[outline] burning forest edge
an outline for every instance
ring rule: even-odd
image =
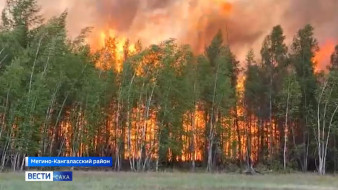
[[[114,170],[143,171],[157,171],[173,168],[214,171],[236,171],[255,173],[255,167],[260,171],[316,171],[321,174],[338,171],[338,114],[338,46],[331,40],[320,48],[312,25],[306,24],[295,33],[292,41],[288,45],[282,26],[277,24],[265,37],[260,49],[253,49],[248,52],[243,62],[239,62],[229,42],[228,31],[219,30],[201,53],[190,45],[183,45],[172,38],[153,45],[143,45],[141,41],[131,41],[126,37],[119,37],[115,29],[103,29],[96,38],[90,38],[89,28],[84,29],[78,37],[72,40],[67,37],[67,12],[43,22],[36,0],[8,0],[2,14],[0,29],[0,170],[23,170],[25,156],[108,156],[114,158]],[[224,15],[228,16],[233,9],[232,3],[218,3]],[[328,66],[324,69],[321,63],[326,61]]]

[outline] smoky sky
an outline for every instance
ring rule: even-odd
[[[298,27],[307,23],[311,24],[315,27],[317,36],[325,38],[328,37],[332,37],[337,39],[338,35],[338,0],[297,0],[290,3],[284,14],[285,18],[283,23],[288,30],[293,30]]]
[[[76,36],[82,28],[90,26],[94,28],[92,35],[94,39],[97,35],[98,31],[111,28],[119,35],[127,37],[132,41],[140,40],[146,45],[153,43],[158,43],[170,38],[174,38],[181,43],[189,43],[196,52],[203,52],[204,47],[207,45],[218,30],[222,30],[226,41],[237,55],[238,58],[242,60],[248,50],[253,48],[257,55],[265,36],[270,33],[273,26],[277,25],[281,25],[287,38],[286,42],[290,44],[296,32],[307,24],[312,24],[315,28],[315,34],[321,46],[326,44],[328,40],[338,43],[338,0],[61,0],[57,1],[47,0],[37,0],[41,6],[42,12],[46,18],[57,15],[66,9],[69,13],[68,22],[68,31],[71,37]],[[0,7],[5,5],[0,2]]]
[[[124,31],[128,30],[130,25],[133,21],[134,19],[137,15],[138,8],[140,3],[138,0],[126,0],[118,1],[104,0],[100,0],[102,1],[97,1],[96,6],[98,15],[95,17],[101,18],[108,24],[116,28],[116,30],[123,32]]]

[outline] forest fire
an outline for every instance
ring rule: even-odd
[[[269,149],[268,157],[275,153],[273,152],[278,152],[281,136],[280,132],[277,128],[276,121],[271,124],[269,122],[265,123],[262,130],[255,115],[249,115],[248,119],[239,121],[237,125],[224,124],[224,132],[220,133],[221,140],[224,138],[226,142],[221,147],[224,154],[229,158],[245,160],[249,157],[254,164],[259,159],[260,147],[263,143]],[[130,160],[141,159],[143,154],[147,155],[147,158],[152,159],[158,158],[159,147],[157,142],[158,138],[157,134],[158,130],[156,114],[152,114],[152,119],[145,121],[139,120],[132,123],[135,128],[128,129],[131,131],[121,131],[117,134],[112,133],[111,136],[118,139],[120,138],[129,143],[124,145],[124,154],[122,159],[128,159]],[[112,67],[119,73],[122,71],[122,65],[126,59],[136,53],[136,45],[130,43],[127,37],[119,36],[116,31],[109,29],[99,31],[99,38],[92,38],[92,52],[100,52],[101,57],[97,63],[97,67],[101,69],[108,69]],[[207,142],[205,135],[208,120],[205,116],[206,112],[203,110],[199,110],[199,106],[196,106],[195,112],[187,112],[185,116],[188,120],[190,116],[195,121],[184,122],[183,128],[186,134],[191,135],[182,135],[182,150],[180,155],[175,157],[176,161],[181,161],[185,162],[194,161],[203,161],[205,156],[204,153]],[[316,72],[324,68],[323,63],[328,61],[329,57],[332,52],[334,45],[333,41],[328,41],[320,50],[316,55],[314,62],[319,63],[316,67]],[[238,95],[237,113],[240,118],[248,117],[243,103],[245,77],[241,74],[238,79],[236,88]],[[159,54],[148,54],[136,70],[137,76],[147,75],[141,68],[146,64],[154,61],[158,62]],[[219,7],[227,14],[231,12],[232,8],[231,4],[222,2]],[[173,154],[171,149],[168,149],[168,160],[172,161]],[[142,108],[135,108],[131,114],[142,113]],[[118,142],[110,142],[110,146],[114,147],[118,146]],[[143,141],[146,148],[143,153],[140,147]],[[114,127],[112,124],[109,131],[115,131]],[[266,134],[264,138],[260,138],[260,133]],[[147,127],[141,127],[145,122]],[[144,131],[145,136],[141,137]],[[109,62],[109,67],[105,64]]]
[[[105,156],[114,158],[114,169],[119,170],[129,167],[131,171],[145,171],[174,166],[205,167],[209,172],[233,165],[251,170],[255,164],[264,164],[270,169],[291,168],[306,171],[311,167],[317,167],[317,152],[321,170],[325,172],[326,155],[329,165],[338,166],[336,155],[338,133],[333,129],[338,121],[338,85],[338,45],[330,65],[330,57],[336,44],[335,27],[331,31],[317,23],[333,24],[325,17],[336,18],[335,15],[319,15],[314,25],[307,24],[308,10],[288,12],[306,1],[300,0],[296,3],[259,0],[251,4],[246,1],[222,0],[127,0],[93,0],[84,5],[92,8],[89,15],[94,26],[92,33],[87,36],[81,32],[80,37],[67,36],[67,29],[72,30],[76,22],[71,19],[72,25],[68,26],[68,12],[63,13],[47,21],[36,22],[40,17],[35,15],[38,9],[34,0],[24,1],[34,8],[28,10],[20,4],[21,0],[10,0],[2,15],[0,26],[0,168],[24,166],[21,156]],[[314,9],[331,8],[319,2],[312,2]],[[317,40],[321,48],[317,52]],[[275,15],[266,20],[266,15]],[[333,66],[326,70],[326,66]]]

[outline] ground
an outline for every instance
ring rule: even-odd
[[[250,176],[237,174],[229,174],[187,173],[178,172],[162,173],[131,173],[123,172],[119,173],[109,172],[73,172],[73,182],[24,182],[24,173],[0,173],[0,190],[20,190],[29,189],[38,190],[42,189],[53,190],[66,190],[70,189],[79,190],[84,190],[88,189],[95,190],[107,190],[111,189],[124,190],[201,190],[214,189],[219,190],[223,189],[234,190],[267,190],[271,189],[294,190],[331,190],[338,189],[338,176],[319,176],[315,174],[275,174]]]

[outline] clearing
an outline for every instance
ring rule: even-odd
[[[277,174],[246,176],[248,175],[216,173],[212,174],[204,173],[186,173],[180,172],[164,173],[136,173],[122,172],[118,173],[114,172],[91,172],[75,171],[73,174],[73,182],[25,182],[24,177],[24,173],[0,173],[0,190],[12,190],[31,189],[38,190],[42,189],[55,190],[65,190],[69,189],[80,190],[84,190],[88,189],[95,190],[152,190],[199,190],[214,189],[219,190],[223,189],[234,190],[242,190],[246,189],[253,190],[267,190],[271,189],[292,190],[331,190],[338,189],[338,176],[319,176],[315,174]]]

